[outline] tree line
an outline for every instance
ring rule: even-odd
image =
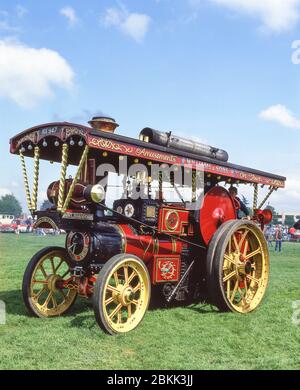
[[[3,195],[0,199],[0,214],[5,214],[12,215],[16,217],[19,217],[22,213],[22,207],[20,203],[16,197],[12,194],[6,194],[8,195]]]

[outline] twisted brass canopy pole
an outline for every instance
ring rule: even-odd
[[[21,150],[19,150],[19,154],[21,162],[22,168],[23,178],[25,189],[27,204],[28,209],[32,212],[32,208],[31,199],[29,185],[27,173],[25,159],[23,154]]]
[[[256,182],[254,185],[254,191],[253,206],[253,211],[257,209],[258,195],[258,185]]]
[[[62,209],[62,213],[66,213],[65,212],[68,207],[69,203],[71,199],[77,182],[81,171],[86,161],[89,149],[89,147],[90,146],[86,145],[80,160],[77,171],[74,177],[70,187],[67,195]]]
[[[270,190],[266,196],[258,207],[258,209],[261,209],[266,202],[269,198],[276,188],[277,187],[271,187]]]
[[[63,207],[64,198],[65,182],[67,168],[68,156],[68,144],[64,143],[62,147],[62,154],[61,169],[59,187],[58,201],[57,208],[58,211],[61,211]]]
[[[40,150],[38,146],[37,145],[34,149],[34,171],[33,182],[32,201],[32,210],[35,211],[36,211],[37,207],[38,187],[39,173],[39,166]]]

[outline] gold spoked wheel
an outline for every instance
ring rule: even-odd
[[[100,272],[96,283],[93,297],[95,317],[102,329],[111,334],[124,333],[132,330],[137,327],[142,320],[148,307],[150,298],[150,280],[148,271],[144,263],[136,256],[121,254],[113,257],[106,263]]]
[[[211,281],[215,285],[209,287],[214,288],[214,303],[222,310],[230,310],[242,313],[250,312],[258,306],[264,295],[268,284],[269,274],[269,254],[267,244],[263,234],[259,227],[252,222],[246,221],[236,221],[236,223],[229,225],[227,230],[222,235],[218,243],[214,256],[214,263]]]
[[[47,247],[36,253],[28,264],[23,279],[23,298],[26,305],[31,313],[39,317],[51,317],[61,315],[67,311],[75,301],[77,295],[77,291],[73,289],[68,289],[63,286],[63,282],[70,277],[70,270],[65,249],[58,247]]]

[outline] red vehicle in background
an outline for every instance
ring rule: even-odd
[[[22,233],[31,232],[32,230],[31,221],[27,219],[16,218],[12,215],[4,214],[0,214],[0,232],[4,232],[7,233],[9,232],[14,233],[18,228],[18,231]]]
[[[12,221],[13,221],[15,217],[13,215],[5,214],[0,214],[0,232],[8,232],[12,231],[12,225],[11,227]]]
[[[18,219],[14,219],[10,225],[14,232],[15,231],[18,229],[20,233],[24,233],[31,232],[32,230],[31,224],[30,221],[26,220]]]
[[[300,241],[300,220],[291,228],[290,228],[289,232],[290,232],[292,240],[294,240],[298,242]]]

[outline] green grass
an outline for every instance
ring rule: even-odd
[[[141,325],[134,332],[113,337],[104,334],[95,322],[91,302],[79,298],[68,314],[59,318],[47,319],[32,318],[28,315],[22,301],[21,290],[22,276],[27,263],[33,254],[41,248],[51,245],[63,245],[64,237],[38,237],[31,235],[0,234],[0,299],[6,302],[7,310],[7,325],[0,325],[0,369],[206,369],[300,369],[300,326],[292,325],[292,302],[300,299],[300,244],[283,244],[283,254],[271,253],[271,280],[265,299],[256,311],[247,315],[228,313],[220,313],[208,305],[200,305],[148,311]]]

